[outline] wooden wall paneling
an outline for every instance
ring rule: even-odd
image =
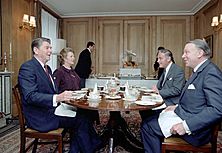
[[[222,30],[221,28],[218,32],[218,38],[217,36],[218,39],[216,43],[217,44],[218,44],[214,51],[216,51],[217,59],[216,57],[216,62],[215,62],[218,66],[218,68],[219,66],[222,71],[222,59],[221,61],[222,53]]]
[[[96,35],[97,29],[97,18],[93,17],[91,19],[91,23],[90,28],[91,28],[90,32],[89,36],[90,34],[90,40],[94,41],[95,43],[95,50],[92,54],[92,73],[95,73],[93,74],[97,73],[98,69],[97,71],[98,67],[97,69],[98,61],[98,53],[97,48],[98,50],[98,44],[97,40],[98,40],[96,36],[98,35]]]
[[[80,19],[64,19],[63,25],[64,29],[64,39],[67,40],[67,46],[73,48],[75,53],[75,58],[76,56],[75,62],[77,63],[79,55],[82,50],[86,48],[86,45],[89,40],[92,40],[92,19],[90,18],[82,18]],[[95,57],[93,60],[93,63],[95,63]]]
[[[213,30],[213,26],[212,28],[211,25],[212,20],[211,20],[213,16],[217,16],[218,15],[219,17],[219,12],[218,3],[215,3],[215,4],[208,8],[207,10],[203,11],[203,15],[202,13],[203,17],[202,19],[203,25],[203,30],[204,28],[203,33],[204,31],[203,36],[204,37],[205,37],[212,34]]]
[[[2,1],[0,1],[0,67],[1,69],[1,65],[3,64],[3,58],[2,45]]]
[[[33,0],[28,0],[30,1],[24,0],[1,0],[2,4],[2,48],[5,53],[6,51],[7,57],[7,69],[10,71],[14,72],[12,76],[12,85],[15,85],[17,82],[18,72],[21,64],[32,57],[31,47],[31,43],[33,36],[33,32],[31,32],[25,29],[21,30],[20,31],[19,26],[22,22],[23,14],[25,13],[29,15],[33,15],[31,10],[31,6],[33,6]],[[16,106],[14,103],[12,104],[13,116],[17,115]],[[5,66],[1,66],[1,71],[4,67]],[[11,52],[10,49],[10,43],[11,45]]]
[[[33,54],[32,53],[31,48],[31,44],[33,37],[33,35],[35,31],[30,31],[26,29],[19,29],[19,25],[23,24],[22,23],[23,16],[24,14],[33,15],[32,12],[31,8],[33,1],[15,0],[17,1],[13,1],[12,6],[12,23],[13,21],[12,28],[13,35],[12,42],[12,50],[13,54],[12,58],[13,64],[13,70],[16,77],[18,75],[18,71],[20,67],[21,64],[27,60],[31,59]],[[18,83],[17,82],[17,77],[13,79],[14,84]]]
[[[1,70],[4,70],[4,62],[3,57],[4,59],[4,55],[6,52],[7,60],[7,66],[6,64],[7,69],[11,71],[11,66],[9,60],[10,55],[9,54],[9,47],[11,40],[11,35],[12,33],[11,28],[12,30],[11,24],[12,26],[11,15],[12,17],[11,13],[12,7],[11,9],[12,1],[10,0],[1,0],[2,7],[1,8],[2,13],[1,18],[2,22],[1,29],[2,27],[1,31],[2,43],[1,41],[2,55],[2,61]]]
[[[213,35],[213,58],[211,58],[211,62],[212,61],[220,67],[222,67],[221,61],[220,58],[221,52],[220,52],[222,48],[221,43],[221,33],[219,26],[217,27],[211,27],[211,23],[213,16],[219,16],[222,12],[222,1],[218,0],[212,0],[194,16],[195,18],[199,17],[199,23],[195,21],[194,26],[195,24],[195,29],[199,28],[199,31],[195,31],[199,37],[200,38],[207,37],[205,36]],[[197,25],[200,24],[201,26]],[[215,56],[216,55],[218,56]]]
[[[157,41],[159,45],[159,46],[163,46],[168,49],[172,51],[176,63],[181,66],[184,67],[184,64],[182,58],[183,51],[185,43],[189,40],[190,40],[190,17],[188,16],[175,16],[177,17],[171,16],[167,16],[169,17],[157,17]]]
[[[99,43],[98,49],[99,47],[99,67],[98,69],[100,73],[117,73],[119,72],[119,68],[122,67],[122,59],[121,59],[123,52],[123,20],[100,20],[99,23],[99,41],[98,45]]]
[[[12,64],[13,62],[12,71],[14,72],[13,75],[13,87],[16,83],[17,85],[18,77],[18,72],[21,65],[23,63],[28,60],[32,58],[31,44],[36,28],[34,31],[30,31],[26,29],[25,29],[20,30],[18,26],[22,24],[23,14],[34,15],[33,12],[32,8],[33,4],[33,1],[16,0],[16,1],[13,0],[12,3],[12,34],[13,36],[11,37],[12,47]],[[13,114],[16,115],[17,113],[17,111],[15,103],[13,103]]]
[[[148,68],[149,74],[150,76],[155,75],[155,71],[153,66],[155,62],[156,59],[157,49],[159,47],[159,43],[157,43],[157,31],[158,33],[157,28],[157,16],[152,16],[150,19],[150,25],[149,29],[150,37],[149,35],[150,40],[151,41],[149,41],[151,45],[149,49],[151,49],[148,51],[152,54],[151,55],[150,54],[151,58],[149,58],[149,62],[147,63],[149,63]]]
[[[138,68],[141,68],[142,73],[146,75],[148,74],[148,63],[149,59],[151,59],[149,48],[150,45],[149,40],[149,31],[148,27],[149,25],[149,21],[145,19],[143,20],[125,20],[124,23],[124,51],[127,50],[131,50],[136,53],[136,57],[132,57],[134,58],[132,59],[138,63]]]

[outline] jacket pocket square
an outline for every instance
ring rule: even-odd
[[[188,89],[195,89],[195,86],[192,84],[191,83],[188,87]]]

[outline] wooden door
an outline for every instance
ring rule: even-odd
[[[75,63],[77,63],[79,56],[80,52],[87,47],[86,46],[86,45],[89,40],[95,41],[91,39],[92,37],[92,19],[90,18],[81,18],[79,19],[64,19],[64,25],[63,23],[64,29],[64,39],[67,40],[67,47],[71,47],[74,50],[75,54]],[[93,63],[95,63],[95,61],[96,60],[92,59]]]
[[[190,17],[186,16],[171,16],[173,17],[168,16],[166,17],[157,17],[157,44],[158,46],[162,46],[172,51],[174,58],[176,63],[181,66],[184,67],[184,63],[182,59],[182,57],[184,46],[186,42],[186,41],[190,40]]]
[[[99,36],[98,40],[99,40],[97,47],[99,48],[98,57],[98,72],[101,73],[118,73],[119,71],[120,66],[121,68],[122,63],[121,59],[123,50],[123,20],[101,20],[97,23],[99,23],[98,36]]]
[[[136,58],[135,56],[133,60],[135,60],[138,65],[138,68],[141,68],[141,72],[144,74],[147,74],[148,72],[148,59],[152,59],[150,58],[149,45],[149,36],[150,34],[148,29],[149,24],[149,20],[143,19],[145,20],[125,20],[124,23],[124,51],[127,50],[132,50],[132,52],[136,53]]]

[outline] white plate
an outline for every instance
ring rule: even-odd
[[[114,100],[117,99],[121,99],[121,96],[117,96],[111,97],[113,96],[106,95],[105,97],[106,99],[110,99]]]
[[[90,89],[86,88],[83,88],[80,90],[84,91],[88,91]]]
[[[84,90],[77,90],[73,92],[79,94],[84,94],[88,92]]]
[[[100,98],[96,99],[88,98],[88,101],[97,102],[95,101],[100,101],[102,99]]]
[[[150,93],[155,91],[151,89],[147,89],[139,88],[141,89],[137,89],[144,92],[149,92]]]
[[[96,77],[99,79],[112,79],[114,77],[110,76],[103,76],[105,77],[102,76],[100,77]]]
[[[101,100],[101,96],[98,96],[98,98],[92,98],[89,96],[87,96],[88,100],[92,101],[96,101]]]
[[[146,106],[151,105],[155,105],[156,103],[157,102],[149,101],[143,101],[139,100],[141,101],[136,101],[134,102],[138,105],[142,105]]]
[[[72,98],[75,99],[80,99],[84,97],[86,95],[84,94],[76,94],[78,95],[73,95]]]
[[[138,99],[136,98],[123,98],[123,100],[133,102],[131,101],[136,101]]]
[[[142,100],[145,101],[149,101],[158,102],[162,102],[163,100],[161,96],[156,94],[155,95],[149,96],[142,96]]]

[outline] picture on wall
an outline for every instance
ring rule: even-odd
[[[203,38],[205,39],[205,40],[208,44],[211,50],[211,54],[210,58],[213,58],[213,35],[209,35]]]

